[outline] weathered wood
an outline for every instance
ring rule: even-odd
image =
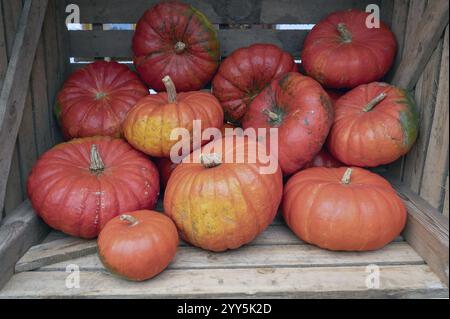
[[[3,85],[3,80],[6,73],[7,66],[8,60],[6,42],[3,17],[3,11],[2,6],[0,0],[0,92]]]
[[[448,297],[448,290],[430,270],[426,265],[404,265],[400,266],[379,266],[380,284],[378,289],[369,289],[366,283],[370,271],[365,266],[355,267],[268,268],[244,269],[219,269],[167,270],[151,280],[139,284],[118,278],[109,273],[84,271],[80,273],[80,288],[66,288],[66,279],[69,274],[65,272],[26,272],[15,275],[0,293],[0,298],[48,298],[55,297],[140,298],[200,298],[236,297],[255,298],[261,297],[320,298],[401,298]]]
[[[444,216],[449,217],[449,176],[447,176],[445,190],[445,197],[444,202],[443,209],[442,211]]]
[[[0,210],[3,209],[7,182],[6,179],[9,173],[14,146],[22,117],[31,70],[43,20],[47,3],[47,0],[27,0],[24,5],[16,37],[14,43],[12,52],[0,97],[0,147],[2,151],[0,154]]]
[[[408,49],[402,57],[401,62],[395,72],[392,83],[408,90],[413,89],[424,68],[437,45],[442,34],[449,21],[449,4],[448,0],[435,0],[427,3],[428,5],[421,19],[415,32],[415,41],[408,46]]]
[[[412,247],[425,261],[443,282],[448,286],[449,280],[449,219],[444,216],[419,196],[414,193],[407,187],[393,180],[390,180],[394,187],[402,198],[408,211],[408,215],[407,224],[402,234],[405,239]]]
[[[416,29],[420,26],[421,18],[426,8],[427,1],[421,0],[410,0],[409,5],[406,26],[406,31],[404,37],[404,52],[407,52],[412,44],[416,41]]]
[[[70,55],[76,57],[133,57],[131,47],[133,31],[129,30],[111,30],[107,31],[99,30],[93,30],[89,31],[73,31],[69,32],[70,38]],[[261,29],[226,29],[218,31],[221,49],[221,55],[225,57],[238,48],[248,46],[255,43],[271,43],[276,45],[290,53],[294,56],[299,56],[301,47],[304,39],[308,31],[304,30],[283,30]]]
[[[394,63],[390,71],[386,77],[389,82],[392,77],[394,72],[400,63],[403,56],[403,51],[404,45],[407,26],[407,21],[409,9],[409,0],[393,0],[391,30],[395,34],[397,42],[397,51]]]
[[[6,188],[4,210],[5,216],[6,216],[14,212],[18,205],[23,202],[24,198],[23,188],[22,188],[20,172],[20,165],[19,148],[16,142],[14,149],[13,154],[11,161],[11,168],[8,177]]]
[[[48,227],[36,215],[32,209],[29,201],[25,201],[9,216],[4,220],[0,229],[0,289],[10,279],[14,272],[15,264],[26,251],[33,245],[40,241],[48,232]]]
[[[443,49],[435,108],[430,136],[423,173],[422,183],[420,189],[420,195],[435,208],[441,209],[444,197],[445,183],[445,179],[448,173],[449,149],[449,29],[447,25],[444,40]]]
[[[410,151],[406,156],[403,180],[405,184],[409,186],[412,191],[419,193],[422,180],[423,171],[430,135],[436,100],[436,94],[438,86],[442,51],[442,41],[440,41],[418,82],[415,89],[415,98],[419,111],[419,121],[420,125],[418,138]]]
[[[318,0],[314,1],[306,0],[248,0],[244,1],[238,0],[187,0],[183,2],[189,3],[205,14],[212,23],[219,24],[239,23],[242,24],[256,24],[263,23],[268,24],[281,23],[285,24],[312,23],[316,23],[322,19],[331,12],[353,8],[358,8],[364,10],[367,5],[372,3],[377,4],[381,1],[374,1],[342,0],[338,1],[332,0]],[[70,0],[65,3],[73,3],[79,5],[81,13],[81,23],[136,23],[146,10],[155,4],[160,2],[160,0],[135,0],[126,2],[119,0]]]

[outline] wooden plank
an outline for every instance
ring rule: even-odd
[[[133,31],[129,30],[111,30],[107,31],[97,30],[91,30],[89,31],[73,31],[69,32],[70,38],[70,46],[71,50],[70,55],[74,57],[82,57],[86,58],[93,57],[132,57],[131,43],[132,41]],[[226,29],[222,30],[218,30],[218,34],[221,46],[221,55],[225,57],[238,48],[248,46],[255,43],[272,43],[282,48],[294,56],[299,56],[302,43],[308,31],[306,30],[284,30],[262,29]]]
[[[7,216],[14,212],[18,205],[24,200],[24,196],[23,189],[21,182],[22,181],[20,172],[19,148],[16,143],[13,154],[11,162],[11,167],[8,178],[6,188],[4,210],[5,216]]]
[[[268,24],[279,23],[293,24],[300,23],[316,23],[322,19],[331,12],[353,8],[365,9],[366,5],[372,3],[377,4],[381,1],[342,0],[338,1],[332,0],[317,0],[313,2],[309,0],[263,0],[229,1],[186,0],[185,2],[190,4],[205,14],[212,23],[219,24],[232,24],[236,23],[245,24],[255,24],[264,23]],[[161,2],[158,0],[135,0],[126,2],[119,0],[72,0],[65,3],[73,3],[79,5],[81,14],[80,18],[82,23],[136,23],[146,10],[155,4]]]
[[[408,211],[408,216],[407,223],[402,235],[411,246],[425,261],[443,282],[448,286],[449,280],[449,219],[444,216],[419,196],[414,193],[407,187],[393,180],[389,180],[402,198]]]
[[[444,216],[449,217],[449,176],[447,176],[445,190],[445,197],[444,202],[443,209],[442,211]]]
[[[0,154],[0,210],[3,210],[6,187],[6,179],[9,174],[14,147],[22,116],[33,62],[47,3],[47,0],[27,0],[24,5],[16,37],[14,43],[12,52],[0,98],[0,147],[2,151]]]
[[[410,187],[412,191],[419,193],[422,180],[423,170],[425,162],[426,154],[429,142],[432,123],[434,113],[441,61],[442,49],[442,41],[440,41],[418,82],[415,89],[415,98],[419,111],[419,121],[420,125],[418,138],[408,154],[406,155],[403,182]]]
[[[66,288],[66,280],[69,274],[65,272],[26,272],[15,275],[0,293],[0,298],[49,298],[76,297],[119,298],[216,298],[220,297],[269,298],[375,298],[448,298],[448,290],[430,270],[426,265],[404,265],[400,266],[383,266],[379,267],[380,285],[378,289],[369,289],[366,284],[369,272],[366,267],[341,267],[281,268],[233,269],[219,269],[167,270],[149,281],[137,283],[120,279],[109,273],[84,271],[80,273],[80,288],[72,289]]]
[[[394,1],[390,0],[381,0],[380,3],[380,16],[382,21],[384,21],[390,28],[392,25],[393,21]]]
[[[442,57],[435,109],[428,148],[426,154],[426,158],[423,172],[423,176],[419,194],[429,203],[436,208],[441,209],[444,196],[445,184],[445,179],[448,174],[449,148],[449,29],[447,25],[444,40]]]
[[[25,201],[9,216],[4,220],[0,228],[0,290],[9,279],[10,279],[14,272],[14,268],[15,264],[26,251],[33,245],[40,241],[48,232],[48,228],[43,222],[34,212],[29,201]]]
[[[6,42],[5,31],[3,17],[3,13],[2,4],[0,0],[0,91],[3,85],[3,80],[6,73],[7,66],[8,60]]]
[[[429,3],[418,24],[419,26],[415,32],[415,41],[410,44],[408,51],[405,51],[400,64],[396,70],[392,82],[393,84],[409,90],[413,89],[424,68],[437,45],[445,28],[448,24],[449,18],[449,0],[434,0]]]
[[[409,3],[408,13],[406,25],[406,32],[404,36],[404,52],[407,52],[411,46],[416,40],[416,29],[420,26],[421,18],[426,8],[427,1],[421,0],[410,0]]]

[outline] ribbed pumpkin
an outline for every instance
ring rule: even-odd
[[[326,87],[333,88],[353,88],[359,85],[380,80],[387,72],[393,63],[397,46],[395,36],[382,21],[378,27],[369,28],[366,23],[369,14],[360,10],[353,9],[344,11],[334,12],[316,25],[307,36],[304,42],[302,53],[302,64],[307,74],[313,77]]]
[[[250,105],[242,124],[245,129],[250,128],[267,128],[267,135],[261,136],[269,143],[269,128],[278,128],[278,156],[281,169],[285,175],[289,175],[299,170],[315,156],[321,149],[329,132],[333,119],[333,108],[328,95],[317,81],[309,77],[304,76],[299,73],[289,73],[274,81],[256,97]]]
[[[347,165],[366,167],[373,167],[392,162],[408,152],[417,138],[418,130],[418,114],[416,104],[406,91],[387,84],[375,82],[367,85],[362,85],[354,89],[339,99],[335,106],[335,119],[328,140],[328,149],[334,157]]]
[[[332,156],[326,149],[327,148],[322,148],[322,149],[319,153],[314,156],[313,160],[308,163],[303,168],[322,167],[335,168],[340,167],[345,165],[339,161]]]
[[[285,186],[283,201],[283,215],[288,226],[298,237],[307,242],[331,250],[357,251],[372,250],[381,248],[396,238],[405,226],[406,218],[406,210],[402,201],[388,182],[380,176],[360,168],[322,168],[306,169],[294,175]]]
[[[100,135],[105,136],[120,137],[122,133],[121,127],[128,111],[143,97],[149,94],[147,87],[142,83],[138,76],[125,65],[116,62],[96,61],[76,71],[67,79],[57,97],[56,114],[59,119],[64,136],[68,139],[76,137],[88,137]]]
[[[221,128],[223,124],[223,111],[217,99],[211,94],[205,91],[200,91],[184,92],[177,94],[175,86],[170,77],[166,76],[163,79],[167,92],[150,95],[140,100],[136,105],[129,113],[124,123],[124,134],[129,143],[138,149],[153,157],[169,157],[171,149],[177,142],[177,140],[171,140],[170,137],[173,130],[177,128],[182,128],[187,129],[190,133],[191,139],[193,136],[193,120],[201,120],[202,133],[206,128]],[[195,146],[191,142],[191,151]],[[208,141],[202,141],[203,144]]]
[[[179,241],[177,230],[173,222],[164,214],[153,211],[144,210],[123,214],[114,218],[108,222],[101,232],[98,239],[98,253],[101,261],[106,268],[113,273],[123,277],[129,280],[138,281],[146,280],[155,276],[164,270],[175,256]]]
[[[161,84],[161,78],[166,75],[171,76],[179,91],[187,92],[202,89],[213,77],[218,67],[220,56],[219,43],[216,32],[213,26],[204,15],[190,5],[175,1],[166,1],[158,4],[147,10],[138,23],[134,34],[132,46],[134,54],[134,63],[138,72],[144,81],[152,88],[157,91],[162,91],[166,88]]]
[[[28,180],[28,195],[35,211],[49,226],[73,236],[88,238],[96,237],[104,225],[111,219],[121,213],[141,209],[150,209],[155,206],[159,192],[159,176],[155,166],[145,155],[135,150],[123,140],[106,137],[76,139],[57,145],[43,155],[34,166]]]
[[[196,246],[213,251],[221,251],[237,248],[251,241],[259,234],[273,221],[280,203],[282,194],[282,174],[275,158],[271,157],[276,172],[264,172],[260,169],[268,166],[260,161],[262,153],[261,144],[242,137],[228,136],[221,140],[215,141],[195,151],[188,157],[174,170],[166,188],[164,199],[164,211],[175,223],[183,239]],[[256,159],[253,164],[247,159],[253,147],[257,150]],[[242,155],[245,162],[235,163]],[[232,162],[225,162],[225,158],[231,158]],[[224,145],[234,145],[228,148]]]
[[[297,71],[297,67],[294,60],[290,54],[271,44],[255,44],[248,47],[240,48],[235,51],[222,62],[217,73],[212,82],[213,90],[213,94],[217,97],[224,108],[227,120],[238,124],[247,111],[247,107],[258,94],[273,80],[279,78],[289,72]]]

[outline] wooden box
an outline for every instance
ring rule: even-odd
[[[447,0],[314,0],[185,0],[204,12],[217,28],[224,58],[237,48],[257,42],[266,42],[278,45],[299,58],[303,40],[314,24],[335,10],[354,8],[364,9],[372,2],[380,7],[382,20],[389,24],[397,37],[399,48],[394,68],[386,80],[407,89],[413,93],[420,109],[420,135],[411,153],[395,163],[377,170],[393,183],[408,208],[408,222],[402,236],[382,250],[363,253],[337,253],[319,249],[301,242],[289,231],[280,217],[252,243],[238,250],[219,254],[207,252],[182,244],[174,261],[166,271],[152,280],[138,284],[119,279],[104,270],[96,256],[96,242],[67,237],[50,229],[34,214],[26,195],[26,180],[32,166],[40,155],[61,140],[60,131],[53,115],[56,94],[71,71],[95,59],[117,59],[132,66],[130,45],[134,24],[147,8],[157,0],[0,0],[0,289],[0,298],[37,297],[291,297],[448,297],[449,260],[448,215],[449,107],[449,4]],[[79,5],[82,30],[68,30],[65,23],[67,4]],[[65,287],[67,264],[80,267],[80,288],[72,289]],[[367,285],[367,279],[374,266],[379,270],[380,284],[378,288]]]

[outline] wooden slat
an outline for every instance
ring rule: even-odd
[[[394,187],[402,198],[408,211],[408,215],[407,224],[402,234],[405,239],[412,247],[425,261],[443,282],[448,286],[449,280],[449,219],[444,216],[419,196],[414,193],[407,187],[398,183],[394,180],[390,180]]]
[[[5,216],[11,214],[24,199],[24,195],[22,185],[21,183],[20,166],[19,148],[16,143],[11,161],[11,168],[8,177],[6,188],[4,210]]]
[[[407,52],[412,44],[416,41],[416,33],[417,27],[420,27],[421,18],[426,8],[427,1],[421,0],[410,0],[409,3],[408,13],[406,25],[406,32],[404,36],[404,52]]]
[[[68,289],[65,284],[68,272],[26,272],[15,275],[0,293],[0,298],[100,297],[115,298],[196,298],[241,297],[250,298],[267,297],[312,298],[401,298],[448,297],[448,291],[426,265],[404,265],[402,266],[380,266],[380,287],[376,289],[368,289],[366,284],[368,273],[366,267],[261,268],[251,269],[223,269],[167,270],[151,280],[140,283],[131,282],[117,278],[109,273],[84,271],[80,273],[80,287],[75,289]]]
[[[24,5],[18,30],[15,38],[12,52],[0,98],[0,147],[2,151],[0,154],[0,210],[3,209],[7,182],[6,179],[10,170],[11,160],[17,135],[23,112],[31,69],[38,41],[47,3],[47,0],[27,0]]]
[[[3,84],[3,80],[6,73],[7,66],[8,60],[6,42],[3,17],[3,13],[2,4],[0,0],[0,91],[1,89]]]
[[[317,0],[313,1],[307,0],[258,0],[236,1],[188,0],[184,1],[191,4],[205,14],[212,23],[220,24],[233,23],[240,23],[255,24],[264,23],[268,24],[277,23],[295,24],[296,23],[316,23],[322,19],[331,12],[353,8],[365,9],[366,5],[372,3],[378,4],[381,1],[355,0]],[[81,12],[81,23],[136,23],[146,10],[155,4],[161,2],[158,0],[135,0],[126,2],[119,0],[70,0],[65,3],[71,3],[78,4]]]
[[[96,30],[90,31],[75,31],[69,32],[70,38],[71,56],[76,57],[132,57],[131,45],[132,41],[133,31],[129,30],[112,30],[108,31]],[[295,56],[299,56],[302,43],[308,31],[304,30],[283,30],[261,29],[247,29],[243,30],[237,29],[226,29],[222,30],[218,30],[222,56],[227,56],[236,49],[256,43],[271,43],[277,45]]]
[[[445,196],[443,208],[443,215],[447,217],[448,219],[449,215],[449,176],[447,176],[445,190]]]
[[[9,216],[4,220],[0,229],[0,289],[10,279],[14,272],[14,266],[18,259],[33,245],[40,241],[48,232],[48,227],[36,215],[32,209],[28,200],[22,204]]]
[[[436,95],[439,79],[439,72],[441,63],[442,47],[442,41],[440,41],[418,82],[415,89],[415,98],[419,111],[419,121],[420,125],[418,138],[409,153],[406,155],[403,180],[405,184],[409,186],[412,191],[419,193],[422,180],[423,171],[430,135],[436,100]]]
[[[440,209],[444,199],[445,179],[448,173],[449,149],[449,29],[447,25],[444,40],[442,57],[435,109],[428,148],[426,154],[426,158],[424,168],[422,181],[420,189],[420,195],[429,203],[434,207]]]
[[[400,64],[395,72],[392,82],[396,85],[409,90],[413,89],[424,68],[437,45],[442,34],[449,21],[449,0],[434,0],[429,2],[425,12],[423,13],[422,18],[418,24],[418,29],[414,32],[416,36],[414,42],[409,45],[408,49],[403,56]]]

